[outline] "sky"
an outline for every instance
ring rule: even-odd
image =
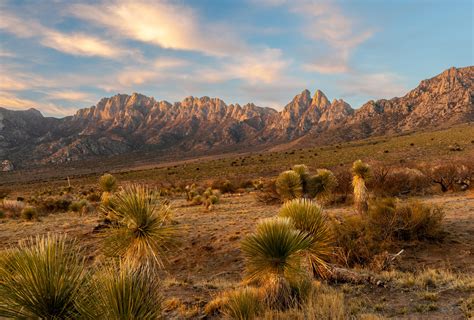
[[[142,1],[126,0],[69,1],[47,0],[38,1],[0,0],[0,107],[19,110],[34,107],[47,116],[61,117],[74,114],[77,109],[94,105],[103,97],[136,92],[171,102],[180,101],[188,96],[202,96],[219,97],[227,103],[252,103],[280,110],[297,94],[306,89],[323,91],[330,100],[342,98],[356,109],[368,100],[401,96],[418,85],[421,80],[435,76],[447,68],[473,65],[473,9],[473,0],[238,0]]]

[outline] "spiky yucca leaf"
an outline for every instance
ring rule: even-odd
[[[127,264],[121,264],[120,267],[107,267],[96,275],[93,285],[94,293],[90,298],[90,304],[93,310],[89,316],[94,319],[121,319],[125,320],[132,319],[160,319],[162,311],[161,304],[162,300],[158,278],[154,277],[152,273],[146,272],[146,269],[136,269]]]
[[[258,225],[255,233],[246,237],[242,242],[241,246],[246,262],[246,278],[249,280],[269,281],[269,279],[277,277],[286,277],[294,274],[301,273],[300,258],[303,252],[311,247],[312,240],[308,233],[294,228],[292,221],[288,218],[283,218],[280,217],[262,220]]]
[[[241,320],[250,320],[255,318],[262,309],[261,301],[260,296],[258,289],[250,287],[246,287],[244,288],[231,291],[225,293],[223,298],[224,302],[223,308],[223,312],[226,317],[230,319]]]
[[[371,177],[371,173],[370,166],[360,160],[357,160],[353,163],[352,170],[351,169],[353,176],[357,176],[365,180],[367,180]]]
[[[308,178],[307,187],[307,192],[312,198],[316,197],[321,200],[326,200],[338,184],[337,179],[333,173],[329,170],[325,169],[318,169],[316,175],[312,176],[313,177]]]
[[[308,233],[311,237],[311,246],[308,252],[309,261],[315,274],[323,275],[325,270],[327,270],[327,262],[332,251],[332,236],[330,228],[328,224],[327,218],[323,211],[322,207],[312,200],[304,199],[295,199],[285,203],[280,210],[279,216],[290,218],[294,225],[297,229]]]
[[[281,198],[285,201],[301,197],[303,194],[303,188],[300,175],[293,170],[289,170],[281,173],[278,177],[276,181],[276,189]]]
[[[114,192],[117,188],[117,181],[115,177],[113,175],[109,174],[105,174],[101,176],[99,180],[99,184],[103,192]]]
[[[305,192],[306,188],[306,184],[310,174],[309,168],[304,164],[300,164],[298,165],[294,165],[292,168],[292,170],[299,174],[304,192]]]
[[[112,227],[104,230],[105,241],[104,242],[104,250],[106,254],[113,256],[118,256],[131,265],[137,268],[145,266],[151,270],[164,267],[165,257],[166,252],[174,243],[176,232],[176,226],[171,223],[171,213],[170,206],[162,203],[154,192],[144,186],[136,185],[131,185],[126,187],[112,198],[110,207],[105,209],[110,211],[109,216],[114,217],[115,221]]]
[[[18,248],[6,250],[0,254],[0,317],[10,317],[24,319],[66,319],[79,317],[79,307],[84,300],[85,293],[84,289],[87,288],[87,277],[85,271],[84,259],[82,258],[76,242],[62,235],[49,235],[29,239],[20,243]]]

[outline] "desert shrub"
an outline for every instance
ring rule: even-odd
[[[346,264],[351,266],[356,264],[363,265],[370,263],[375,256],[386,250],[393,249],[398,241],[425,240],[435,240],[439,239],[443,236],[442,225],[444,214],[440,208],[427,205],[416,202],[411,202],[403,204],[398,203],[395,199],[389,198],[377,199],[371,202],[366,216],[363,218],[356,216],[349,216],[342,220],[334,223],[334,232],[337,246],[341,249],[339,258]]]
[[[166,252],[174,242],[176,231],[176,226],[171,223],[171,210],[169,205],[163,204],[153,191],[144,186],[136,185],[128,185],[111,199],[112,205],[108,207],[102,207],[102,209],[109,218],[114,222],[111,228],[105,229],[105,239],[103,247],[106,254],[112,256],[117,256],[127,263],[136,268],[145,267],[151,270],[164,267]]]
[[[197,195],[193,197],[191,201],[191,205],[202,205],[203,203],[203,197],[201,195]]]
[[[357,211],[362,214],[366,212],[368,208],[367,202],[368,198],[368,193],[366,185],[366,181],[371,178],[371,171],[369,165],[364,163],[360,160],[358,160],[353,163],[352,170],[353,179],[352,177],[352,183],[354,190],[354,201]]]
[[[2,219],[6,217],[6,216],[5,212],[1,209],[0,210],[0,219]]]
[[[35,207],[30,206],[26,206],[21,212],[21,218],[25,220],[30,221],[38,218],[38,213]]]
[[[322,207],[315,202],[307,199],[295,199],[285,203],[280,210],[279,216],[282,217],[290,218],[296,229],[306,232],[311,236],[311,246],[307,251],[308,259],[312,268],[313,274],[324,275],[325,271],[327,271],[327,262],[332,252],[332,237],[330,228],[327,221],[327,217],[324,215]]]
[[[70,319],[79,317],[79,309],[85,298],[85,290],[88,286],[84,262],[78,249],[77,243],[61,235],[48,235],[21,242],[18,248],[7,250],[0,255],[0,316],[9,318],[30,319]]]
[[[260,296],[257,288],[247,287],[245,288],[239,289],[227,292],[224,294],[222,311],[225,316],[230,319],[243,320],[248,320],[255,319],[258,314],[262,311],[262,306]]]
[[[264,183],[262,179],[257,179],[252,181],[252,187],[256,190],[263,190],[264,186]]]
[[[20,216],[21,212],[25,207],[25,203],[20,201],[3,199],[0,203],[0,207],[2,208],[5,213],[5,216],[11,218],[17,218]]]
[[[255,196],[258,202],[265,204],[276,204],[281,202],[280,197],[278,193],[276,187],[276,183],[274,179],[267,184],[263,184],[265,185],[257,192]]]
[[[308,178],[307,177],[306,189],[306,193],[312,198],[316,198],[323,202],[327,202],[329,199],[332,193],[337,186],[338,182],[336,177],[330,170],[324,169],[318,169],[316,174]]]
[[[75,212],[79,212],[86,206],[88,206],[88,204],[87,200],[83,199],[79,201],[72,202],[69,207],[69,210]]]
[[[207,211],[212,209],[214,205],[218,203],[220,199],[220,194],[219,190],[214,190],[210,188],[203,192],[202,196],[202,203],[205,207]]]
[[[99,202],[101,199],[101,195],[97,193],[94,192],[87,195],[86,199],[91,202]]]
[[[461,190],[465,190],[469,188],[474,177],[474,169],[471,163],[452,162],[444,164],[432,166],[426,166],[422,168],[423,172],[427,175],[432,182],[440,186],[442,192]]]
[[[157,278],[152,276],[142,270],[137,270],[125,264],[118,267],[107,267],[94,277],[93,288],[93,293],[90,298],[89,303],[91,306],[90,318],[95,319],[157,319],[161,318],[162,308],[162,297],[160,294],[160,286]]]
[[[103,174],[99,179],[99,185],[100,187],[103,192],[110,192],[108,193],[114,192],[117,188],[117,181],[115,177],[113,175],[109,174]]]
[[[285,201],[301,197],[303,194],[303,187],[300,174],[299,174],[292,170],[288,170],[281,173],[278,177],[276,181],[276,189],[281,198]]]
[[[386,197],[413,194],[422,194],[428,191],[431,186],[431,180],[419,170],[410,168],[392,168],[381,166],[377,167],[373,168],[373,176],[368,185],[375,195],[381,197]]]
[[[351,195],[353,190],[352,183],[352,176],[350,171],[344,168],[340,168],[336,170],[335,169],[334,174],[338,183],[333,192],[337,198],[333,200],[337,202],[343,203],[347,202]]]
[[[223,180],[216,180],[212,182],[211,187],[212,189],[216,189],[221,191],[223,193],[235,193],[237,189],[237,186],[231,181],[227,179]]]
[[[256,281],[263,285],[264,297],[265,303],[274,308],[285,308],[289,306],[292,299],[291,294],[290,281],[305,274],[301,265],[301,255],[307,250],[311,249],[312,239],[306,232],[295,229],[291,220],[287,218],[274,218],[262,220],[258,225],[255,233],[248,236],[242,241],[241,246],[245,260],[246,268],[246,279],[250,281]]]
[[[71,205],[72,201],[69,199],[65,197],[49,197],[45,199],[38,200],[38,205],[37,205],[40,211],[50,213],[61,212],[65,212],[69,210],[69,206]]]

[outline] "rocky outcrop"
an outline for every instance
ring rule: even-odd
[[[200,97],[188,97],[180,102],[170,103],[135,93],[131,95],[121,94],[100,100],[95,106],[79,110],[74,116],[59,119],[43,117],[38,110],[14,111],[0,108],[0,159],[10,159],[16,167],[42,163],[58,163],[89,158],[93,156],[116,155],[134,151],[166,150],[177,153],[193,150],[202,152],[230,147],[234,150],[244,150],[250,146],[270,146],[295,140],[311,143],[325,143],[331,141],[363,138],[373,135],[391,134],[425,128],[434,128],[459,123],[474,121],[474,67],[452,68],[431,79],[423,80],[419,86],[402,97],[368,102],[355,111],[342,99],[329,100],[322,91],[316,90],[313,97],[307,89],[297,95],[279,112],[249,104],[242,106],[235,104],[228,105],[218,98]]]

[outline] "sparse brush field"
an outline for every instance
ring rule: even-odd
[[[110,170],[114,175],[99,172],[75,177],[66,166],[64,171],[17,178],[19,173],[0,176],[0,222],[0,318],[59,318],[222,319],[470,319],[474,313],[474,126],[466,125],[448,130],[289,151],[275,151],[173,164],[138,170]],[[51,274],[40,271],[51,270],[51,264],[73,282],[69,286],[49,287]],[[54,296],[53,301],[37,297],[42,288],[48,288],[40,297]]]

